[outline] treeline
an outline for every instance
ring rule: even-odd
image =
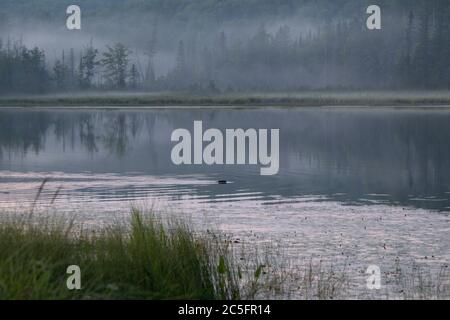
[[[71,91],[93,89],[122,89],[131,88],[136,89],[141,82],[138,78],[138,72],[135,64],[130,64],[129,58],[131,51],[125,46],[119,43],[107,48],[103,54],[99,56],[99,51],[91,44],[77,54],[74,49],[63,51],[60,57],[50,66],[46,61],[44,52],[38,48],[29,49],[21,43],[9,41],[5,44],[0,41],[0,93],[4,94],[17,93],[38,93]]]
[[[300,31],[285,25],[270,31],[262,23],[251,36],[244,39],[230,31],[223,31],[211,41],[201,41],[193,35],[178,42],[173,68],[164,74],[155,74],[158,51],[158,27],[154,25],[147,39],[142,40],[147,43],[145,52],[138,52],[121,43],[97,49],[92,42],[84,48],[63,50],[59,58],[50,63],[42,50],[36,48],[30,49],[19,43],[10,41],[0,42],[0,93],[34,93],[91,90],[136,90],[149,91],[178,90],[209,93],[241,91],[281,91],[323,88],[374,89],[450,89],[450,4],[445,0],[422,1],[414,10],[406,11],[403,15],[383,16],[383,28],[379,31],[366,30],[364,21],[359,18],[321,24]]]

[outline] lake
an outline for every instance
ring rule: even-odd
[[[186,109],[28,109],[0,109],[0,212],[20,212],[31,209],[38,189],[44,179],[48,178],[37,204],[40,211],[72,214],[86,224],[104,223],[116,216],[126,216],[132,206],[152,208],[165,214],[188,215],[197,229],[213,228],[227,233],[237,242],[274,246],[284,251],[285,256],[304,261],[313,259],[355,269],[355,286],[364,286],[356,274],[372,263],[390,269],[399,258],[406,263],[422,263],[436,268],[450,262],[450,110],[443,109],[343,108]],[[171,132],[178,128],[192,128],[194,120],[201,120],[205,126],[224,130],[228,128],[280,129],[280,169],[276,176],[261,176],[258,165],[235,166],[175,165],[171,163]],[[217,184],[221,180],[226,180],[228,184]]]

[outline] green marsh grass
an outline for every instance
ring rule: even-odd
[[[351,280],[356,275],[350,270],[341,270],[312,261],[305,266],[291,265],[288,258],[274,248],[269,248],[260,254],[254,245],[245,249],[245,244],[233,245],[234,241],[222,234],[209,231],[197,232],[190,228],[187,220],[164,218],[156,214],[133,209],[130,218],[124,221],[115,221],[106,226],[85,228],[66,217],[57,218],[51,215],[39,216],[32,212],[21,215],[3,215],[0,224],[0,300],[9,299],[206,299],[244,300],[249,299],[303,299],[307,300],[352,299],[450,299],[450,280],[447,264],[438,273],[419,266],[408,267],[408,264],[397,262],[396,270],[387,274],[382,291],[369,291],[365,289],[365,276],[360,277],[359,291],[353,291]],[[81,268],[81,290],[68,290],[66,283],[69,276],[66,271],[72,264]]]
[[[36,221],[27,216],[0,223],[0,299],[238,299],[242,298],[237,267],[233,263],[227,245],[217,237],[195,235],[184,222],[176,221],[163,221],[154,215],[133,210],[129,225],[118,223],[95,232],[77,229],[70,223],[49,219]],[[81,269],[81,290],[68,290],[66,284],[67,277],[66,270],[69,265],[78,265]]]

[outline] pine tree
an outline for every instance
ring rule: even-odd
[[[180,76],[183,75],[186,69],[186,59],[184,42],[183,41],[179,41],[177,53],[176,62],[176,69]]]
[[[81,86],[86,89],[91,87],[93,79],[94,78],[96,69],[99,64],[99,61],[97,61],[98,50],[96,49],[90,44],[85,51],[84,55],[80,58],[80,67],[79,65],[80,72],[79,77]]]
[[[68,70],[67,66],[62,63],[61,60],[56,60],[56,61],[53,68],[53,72],[54,76],[53,78],[55,82],[57,90],[63,90],[67,89],[67,82]]]
[[[438,88],[445,85],[446,71],[445,40],[445,35],[447,31],[448,24],[446,20],[446,15],[445,11],[447,4],[447,0],[436,0],[434,9],[435,21],[432,32],[431,48],[432,48],[430,55],[433,62],[431,66],[431,80],[433,88]]]
[[[413,50],[413,37],[414,15],[413,11],[410,11],[407,20],[406,28],[405,32],[404,47],[401,52],[399,64],[397,77],[399,80],[401,86],[410,87],[413,75],[413,67],[412,62]]]
[[[129,56],[131,52],[126,46],[120,43],[116,43],[113,47],[107,46],[107,51],[103,55],[103,59],[101,59],[101,63],[105,70],[104,73],[105,77],[110,84],[115,88],[122,89],[126,87],[126,81],[128,77],[128,70]]]
[[[419,21],[418,32],[418,44],[416,50],[415,60],[414,63],[415,71],[414,80],[416,85],[423,88],[428,87],[430,83],[430,65],[431,61],[430,48],[431,50],[430,41],[430,1],[425,0],[422,5]]]
[[[137,68],[135,64],[132,64],[130,71],[130,86],[132,89],[136,89],[138,88],[139,80],[139,74]]]
[[[153,29],[150,41],[148,45],[148,47],[145,53],[145,54],[148,58],[147,66],[145,72],[144,76],[144,80],[145,86],[151,88],[154,86],[156,79],[154,67],[154,59],[157,53],[158,37],[157,39],[158,31],[158,25],[156,19],[153,25]]]

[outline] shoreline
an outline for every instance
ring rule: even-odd
[[[250,299],[269,300],[351,300],[358,297],[367,300],[387,299],[392,300],[407,300],[448,299],[450,291],[447,280],[449,266],[441,264],[439,269],[433,270],[415,261],[410,265],[398,259],[394,267],[383,273],[383,288],[372,292],[368,288],[365,292],[352,290],[355,279],[365,287],[366,279],[363,270],[353,273],[349,270],[311,260],[304,265],[291,265],[289,258],[270,248],[262,253],[242,250],[245,243],[233,246],[230,236],[217,230],[198,232],[190,228],[187,220],[168,219],[154,213],[132,209],[130,217],[116,221],[99,229],[84,229],[74,220],[65,220],[61,217],[36,215],[31,212],[11,216],[0,223],[0,278],[6,290],[0,290],[0,298],[8,300],[73,299],[99,299],[114,300],[118,299],[229,300],[246,300]],[[79,290],[72,291],[68,284],[71,278],[68,267],[77,267],[79,275]]]
[[[46,108],[83,109],[91,108],[114,109],[126,109],[130,108],[141,109],[200,109],[221,108],[230,109],[253,108],[357,108],[364,109],[368,108],[431,109],[445,109],[450,108],[450,92],[435,92],[399,93],[393,92],[331,93],[313,92],[309,93],[285,94],[230,95],[221,95],[213,96],[170,94],[166,95],[131,93],[123,93],[89,94],[82,96],[78,94],[72,96],[66,95],[18,96],[0,97],[0,109],[17,108]]]

